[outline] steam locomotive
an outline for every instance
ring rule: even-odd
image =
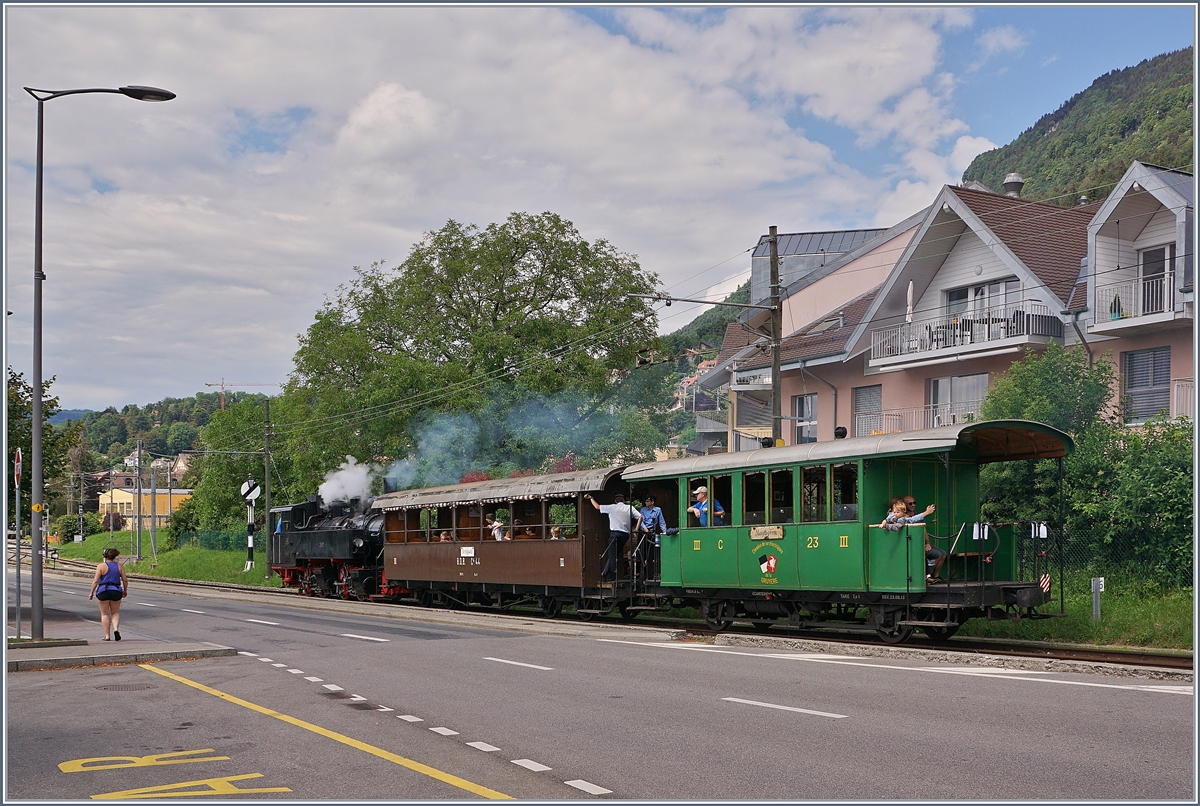
[[[1047,425],[1023,421],[987,421],[905,432],[557,474],[482,481],[385,493],[375,498],[321,506],[317,500],[271,509],[270,563],[286,584],[307,595],[383,601],[414,600],[421,605],[450,607],[535,605],[551,618],[570,606],[581,620],[615,612],[626,618],[679,606],[695,606],[713,629],[726,629],[738,618],[766,627],[776,623],[806,626],[846,623],[863,625],[890,643],[902,642],[917,628],[936,640],[948,639],[969,618],[1014,620],[1046,617],[1038,608],[1052,601],[1052,581],[1062,579],[1061,553],[1053,550],[1054,529],[1030,530],[1014,523],[979,523],[978,467],[990,462],[1061,458],[1074,448],[1069,436]],[[635,534],[626,547],[610,540],[608,520],[586,498],[611,502],[618,493],[633,503],[654,495],[670,528],[660,535]],[[927,522],[889,531],[880,524],[892,499],[911,494],[936,507]],[[927,544],[946,551],[944,580],[927,577]],[[713,517],[701,519],[695,505],[701,492],[712,502]]]

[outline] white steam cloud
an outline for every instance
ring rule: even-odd
[[[369,464],[360,464],[353,456],[347,456],[345,461],[335,470],[329,472],[318,490],[320,498],[326,505],[336,502],[370,498],[372,477],[379,474],[379,469]]]

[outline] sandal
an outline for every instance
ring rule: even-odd
[[[108,641],[112,640],[108,637],[105,637],[101,639],[104,641]]]

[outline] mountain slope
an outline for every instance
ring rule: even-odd
[[[1134,160],[1192,172],[1193,128],[1193,48],[1188,48],[1152,58],[1122,70],[1115,70],[1095,80],[1091,86],[1064,103],[1056,112],[1045,115],[1010,144],[979,155],[963,173],[963,181],[977,180],[1000,193],[1006,173],[1019,172],[1025,180],[1022,197],[1073,205],[1083,193],[1092,201],[1104,198]]]

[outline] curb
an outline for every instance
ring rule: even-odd
[[[198,647],[176,650],[137,652],[125,654],[97,654],[74,657],[59,657],[36,659],[10,659],[7,664],[7,671],[11,672],[47,670],[101,666],[133,664],[173,660],[186,660],[203,658],[236,656],[236,650],[230,647],[219,647],[203,648]]]
[[[1028,658],[985,654],[968,654],[936,649],[825,643],[803,639],[732,635],[718,635],[714,645],[782,649],[812,653],[860,657],[886,658],[944,663],[951,657],[956,664],[989,668],[1008,668],[1032,671],[1075,672],[1124,677],[1193,682],[1193,671],[1082,661]]]
[[[81,639],[50,639],[46,640],[35,640],[25,641],[18,643],[8,642],[7,647],[8,651],[27,649],[40,649],[64,647],[79,646],[87,646],[89,641]]]

